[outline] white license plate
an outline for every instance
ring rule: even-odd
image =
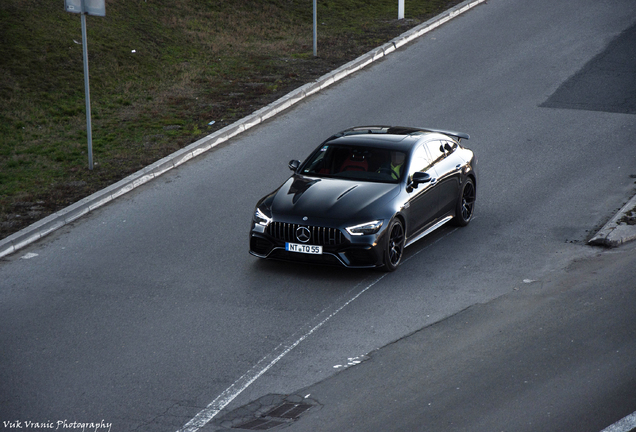
[[[322,254],[322,246],[310,245],[299,244],[291,243],[286,243],[286,251],[309,254],[318,254],[316,255]]]

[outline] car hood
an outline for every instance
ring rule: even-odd
[[[275,219],[298,216],[319,219],[344,220],[353,222],[357,219],[372,218],[382,218],[390,207],[389,202],[397,195],[399,184],[393,184],[322,178],[306,177],[298,175],[294,175],[276,191],[271,206],[272,215]]]

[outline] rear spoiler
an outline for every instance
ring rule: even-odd
[[[331,139],[334,138],[349,135],[361,134],[384,133],[403,135],[405,135],[416,132],[430,132],[439,133],[454,137],[461,141],[461,139],[470,139],[469,135],[465,133],[438,129],[414,127],[405,127],[387,126],[376,125],[372,126],[360,126],[351,128],[334,135]]]
[[[465,133],[452,131],[438,129],[424,128],[418,128],[419,130],[429,132],[433,132],[440,133],[454,137],[461,141],[461,139],[466,139],[466,140],[470,139],[470,135]]]

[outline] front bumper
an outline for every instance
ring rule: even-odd
[[[344,229],[334,228],[326,228],[330,230],[337,230],[337,240],[331,240],[325,241],[324,235],[317,240],[313,237],[306,245],[322,245],[322,254],[316,255],[286,251],[286,242],[299,243],[287,231],[293,234],[295,227],[303,225],[295,225],[281,234],[279,229],[275,230],[253,222],[250,232],[250,254],[260,258],[281,260],[306,263],[343,266],[350,268],[371,268],[383,266],[384,249],[382,240],[384,229],[373,235],[350,236]],[[325,228],[308,226],[314,233],[316,228],[323,229]]]

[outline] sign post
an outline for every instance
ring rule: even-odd
[[[398,0],[398,20],[404,19],[404,0]]]
[[[317,0],[313,0],[313,56],[316,57],[317,55]]]
[[[88,153],[89,170],[93,170],[92,137],[91,111],[89,81],[88,57],[87,48],[86,23],[86,15],[105,16],[105,0],[65,0],[65,10],[68,12],[81,14],[82,45],[83,49],[83,61],[85,88],[86,111],[87,127]]]

